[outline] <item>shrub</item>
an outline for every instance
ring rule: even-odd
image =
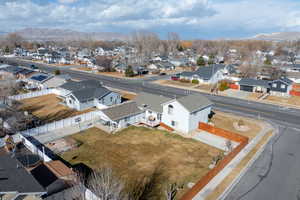
[[[193,79],[192,82],[194,84],[199,84],[199,80],[195,79]]]
[[[220,83],[219,87],[219,91],[224,91],[230,88],[229,85],[229,83],[224,81]]]
[[[60,75],[61,74],[60,70],[56,69],[58,70],[55,70],[54,74],[56,75]]]
[[[191,81],[187,79],[180,79],[180,82],[185,83],[189,83]]]

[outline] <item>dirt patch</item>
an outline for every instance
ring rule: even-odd
[[[259,142],[247,155],[247,156],[242,159],[242,160],[232,171],[216,188],[206,199],[207,200],[214,200],[218,198],[232,182],[241,172],[244,168],[258,151],[260,148],[268,142],[272,135],[272,131],[269,131]]]
[[[182,195],[187,189],[187,183],[192,182],[196,182],[209,171],[208,167],[214,156],[218,155],[221,151],[215,148],[192,139],[184,138],[178,135],[169,133],[170,132],[140,127],[130,127],[115,134],[110,135],[96,128],[89,129],[79,134],[69,136],[83,144],[80,147],[64,153],[61,157],[72,164],[83,163],[92,168],[96,169],[102,166],[111,166],[115,172],[119,175],[124,182],[130,184],[152,173],[156,170],[160,170],[161,177],[161,181],[157,183],[157,187],[161,187],[168,180],[184,186],[184,189],[180,190],[178,197]],[[158,193],[154,199],[161,199],[161,193]]]
[[[87,67],[79,67],[74,69],[80,70],[87,71],[92,71],[92,69]]]
[[[159,81],[154,81],[159,84],[172,86],[187,87],[192,87],[197,85],[192,83],[187,83],[178,81],[168,80],[157,80]]]
[[[221,128],[228,131],[232,131],[236,133],[240,134],[249,138],[250,141],[252,139],[260,132],[261,128],[261,122],[260,121],[244,117],[238,117],[231,114],[226,113],[218,111],[213,111],[216,113],[213,117],[211,121],[216,127]],[[234,127],[234,123],[238,123],[241,119],[242,120],[244,124],[244,126],[246,126],[250,129],[243,131],[245,130],[239,130]]]
[[[59,103],[62,101],[54,94],[48,94],[50,95],[45,95],[37,97],[32,98],[24,99],[20,101],[21,103],[20,108],[21,110],[25,110],[31,113],[35,116],[42,120],[45,123],[47,123],[55,121],[74,116],[82,114],[94,110],[93,108],[82,111],[77,111],[73,109],[71,109]]]
[[[55,153],[58,154],[62,153],[66,151],[68,151],[81,145],[79,142],[71,138],[61,138],[63,139],[56,140],[45,144],[45,146],[51,150]]]
[[[281,104],[295,106],[300,106],[300,97],[298,96],[283,97],[270,95],[271,96],[269,96],[263,100],[260,100],[260,102],[270,103],[274,104],[283,105]],[[252,100],[256,100],[257,101],[259,96],[261,96],[261,94],[255,93],[251,93],[248,97],[248,99]]]

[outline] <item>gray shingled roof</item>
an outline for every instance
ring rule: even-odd
[[[162,104],[171,100],[171,98],[166,97],[158,95],[151,94],[142,92],[143,93],[139,93],[137,97],[134,100],[140,108],[141,107],[146,108],[159,113],[162,113],[163,109],[161,105]]]
[[[60,87],[67,90],[71,91],[75,91],[88,88],[95,88],[100,87],[102,86],[100,82],[95,80],[88,80],[80,81],[80,82],[69,80],[71,81],[69,81],[62,85]]]
[[[205,80],[209,80],[216,72],[222,69],[224,69],[225,65],[219,64],[215,64],[204,67],[199,67],[198,70],[197,70],[193,72],[182,72],[181,75],[184,76],[192,76],[196,75],[200,78]]]
[[[270,87],[269,82],[270,81],[265,80],[261,80],[249,78],[244,78],[239,81],[239,85],[255,86],[259,86],[268,88]]]
[[[106,95],[111,92],[111,91],[106,88],[101,86],[102,87],[95,88],[91,88],[83,89],[72,92],[72,93],[79,101],[80,102],[87,101],[85,100],[90,100],[96,98],[100,98]]]
[[[107,108],[102,110],[103,113],[107,116],[113,121],[117,121],[124,118],[125,117],[132,116],[144,112],[140,109],[139,109],[136,103],[137,102],[130,101],[132,102],[126,102],[122,104]]]
[[[289,85],[290,85],[294,82],[293,81],[286,77],[282,77],[278,80],[280,80],[284,82]]]
[[[183,105],[189,112],[193,112],[204,108],[212,105],[213,104],[209,99],[204,96],[200,94],[194,93],[196,94],[187,95],[189,96],[184,96],[178,99],[176,99],[179,103]]]
[[[106,95],[111,92],[111,91],[106,88],[102,86],[100,82],[95,80],[87,80],[78,82],[72,81],[71,80],[62,85],[60,87],[65,89],[71,91],[74,96],[81,102],[88,100],[90,100],[96,98],[100,98]]]
[[[45,192],[44,188],[40,185],[30,173],[26,171],[19,161],[7,154],[8,155],[1,155],[0,158],[0,193],[3,192],[13,192],[26,193],[28,194],[33,193],[37,193],[44,194]]]

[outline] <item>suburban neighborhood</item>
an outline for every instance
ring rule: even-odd
[[[276,1],[264,2],[246,2],[238,0],[230,3],[214,1],[154,1],[150,3],[139,1],[124,1],[104,2],[75,0],[35,1],[0,1],[1,18],[0,45],[0,200],[229,200],[300,199],[299,189],[300,91],[300,35],[294,7],[300,8],[300,4],[289,0],[283,5]],[[267,17],[262,8],[271,9]]]

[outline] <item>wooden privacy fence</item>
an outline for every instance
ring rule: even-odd
[[[238,90],[239,89],[239,85],[235,84],[231,84],[228,86],[232,89],[234,89]]]
[[[290,95],[295,96],[300,96],[300,91],[291,90],[290,93]]]
[[[244,136],[218,128],[212,126],[208,124],[203,123],[199,123],[199,129],[205,130],[206,131],[212,134],[223,137],[227,139],[232,140],[239,143],[240,144],[236,147],[226,156],[219,162],[217,163],[215,167],[211,170],[194,185],[190,190],[185,193],[181,199],[182,200],[190,200],[194,198],[215,176],[228,165],[231,160],[248,144],[248,138]]]

